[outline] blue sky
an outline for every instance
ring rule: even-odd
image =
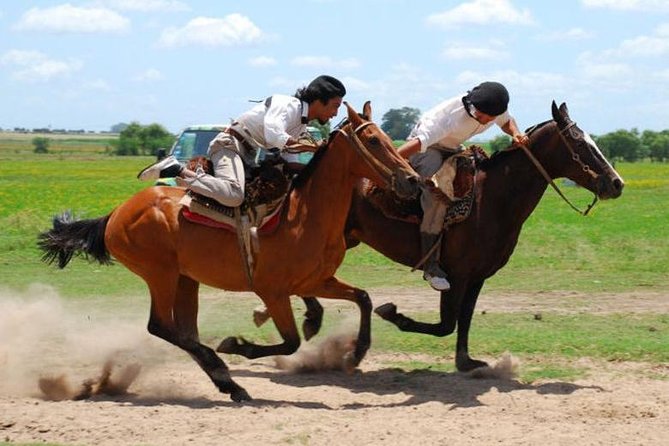
[[[349,92],[346,99],[356,108],[371,99],[377,122],[389,108],[414,107],[424,111],[444,99],[464,91],[486,79],[504,82],[511,94],[510,110],[522,128],[550,118],[550,100],[567,101],[572,117],[586,130],[597,135],[621,128],[660,130],[669,128],[669,0],[563,0],[559,1],[501,0],[430,1],[404,0],[298,0],[266,1],[107,0],[29,1],[0,2],[0,129],[45,127],[102,131],[119,122],[160,123],[174,133],[188,124],[226,122],[251,106],[248,99],[261,99],[273,93],[291,94],[318,74],[328,73],[342,79]]]

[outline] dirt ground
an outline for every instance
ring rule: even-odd
[[[236,361],[229,366],[234,379],[255,398],[241,405],[218,393],[206,376],[186,355],[144,333],[145,315],[134,323],[92,328],[78,321],[62,340],[53,335],[60,327],[53,322],[69,318],[51,297],[30,303],[0,295],[0,379],[0,441],[100,445],[257,445],[280,444],[307,445],[379,445],[451,444],[458,445],[665,445],[669,436],[669,364],[609,363],[582,359],[595,373],[575,382],[547,380],[526,385],[511,377],[476,378],[463,374],[426,370],[407,372],[388,365],[400,361],[431,359],[405,354],[390,356],[371,351],[358,371],[350,375],[334,371],[296,375],[276,368],[272,359]],[[591,296],[571,293],[548,293],[540,295],[482,295],[476,311],[499,312],[648,312],[669,313],[669,297],[663,293],[635,293]],[[118,349],[138,346],[132,359],[143,367],[125,395],[97,395],[81,400],[48,401],[37,388],[36,364],[50,365],[54,378],[61,377],[61,386],[79,387],[82,377],[98,376],[111,345]],[[412,290],[375,290],[375,305],[393,300],[403,312],[436,309],[435,293]],[[118,357],[111,377],[123,376],[124,358]],[[493,363],[506,358],[481,358]],[[76,350],[68,350],[68,343],[77,344]],[[131,366],[125,374],[134,375]]]

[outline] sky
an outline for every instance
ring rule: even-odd
[[[320,74],[329,74],[341,79],[349,90],[345,99],[358,111],[366,100],[372,100],[373,119],[380,123],[384,113],[393,108],[412,107],[424,111],[487,80],[501,81],[511,93],[509,109],[522,129],[551,118],[551,101],[567,102],[572,118],[585,130],[596,135],[621,129],[662,130],[669,128],[669,0],[571,0],[549,1],[511,0],[234,0],[38,0],[0,1],[0,129],[20,127],[104,131],[121,122],[158,123],[173,133],[191,124],[226,123],[252,106],[250,102],[278,93],[291,94]],[[342,107],[335,122],[346,114]],[[484,135],[494,137],[494,129]]]

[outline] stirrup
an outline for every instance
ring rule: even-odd
[[[450,290],[451,286],[448,280],[444,277],[433,275],[427,272],[423,272],[423,277],[430,285],[434,289],[438,291],[446,291]]]

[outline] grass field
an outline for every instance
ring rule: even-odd
[[[599,203],[589,217],[582,217],[574,212],[549,189],[539,206],[526,223],[517,248],[508,265],[486,284],[483,292],[514,291],[530,293],[548,291],[610,292],[643,291],[663,292],[669,289],[669,231],[666,224],[669,219],[669,164],[618,164],[618,170],[627,182],[621,199]],[[51,154],[41,155],[0,152],[0,286],[22,294],[34,282],[52,285],[63,298],[76,305],[88,305],[120,312],[147,312],[147,301],[134,299],[130,296],[147,295],[144,284],[120,265],[104,267],[76,259],[63,271],[42,264],[35,243],[37,234],[50,227],[51,215],[70,208],[83,217],[96,217],[109,212],[119,203],[146,185],[134,179],[137,171],[153,161],[147,157],[111,157],[92,150],[75,155]],[[475,316],[471,342],[478,354],[497,355],[506,349],[535,360],[539,365],[524,378],[579,375],[577,370],[550,362],[581,356],[618,360],[669,362],[669,319],[666,314],[628,317],[624,315],[554,315],[540,329],[524,315],[487,314]],[[419,273],[410,273],[407,267],[394,264],[365,246],[350,250],[340,271],[340,277],[363,288],[390,287],[425,287]],[[374,323],[375,349],[423,353],[437,357],[452,353],[453,336],[444,340],[401,333],[387,324]],[[247,300],[232,308],[210,308],[200,321],[203,337],[215,338],[225,314],[244,314],[244,321],[257,301]],[[260,331],[248,325],[238,327],[229,319],[225,333],[247,332],[251,338],[274,336],[271,326]],[[565,193],[578,203],[587,204],[592,197],[579,188],[565,187]],[[427,319],[436,317],[431,313],[417,316]],[[413,364],[419,368],[426,364]]]

